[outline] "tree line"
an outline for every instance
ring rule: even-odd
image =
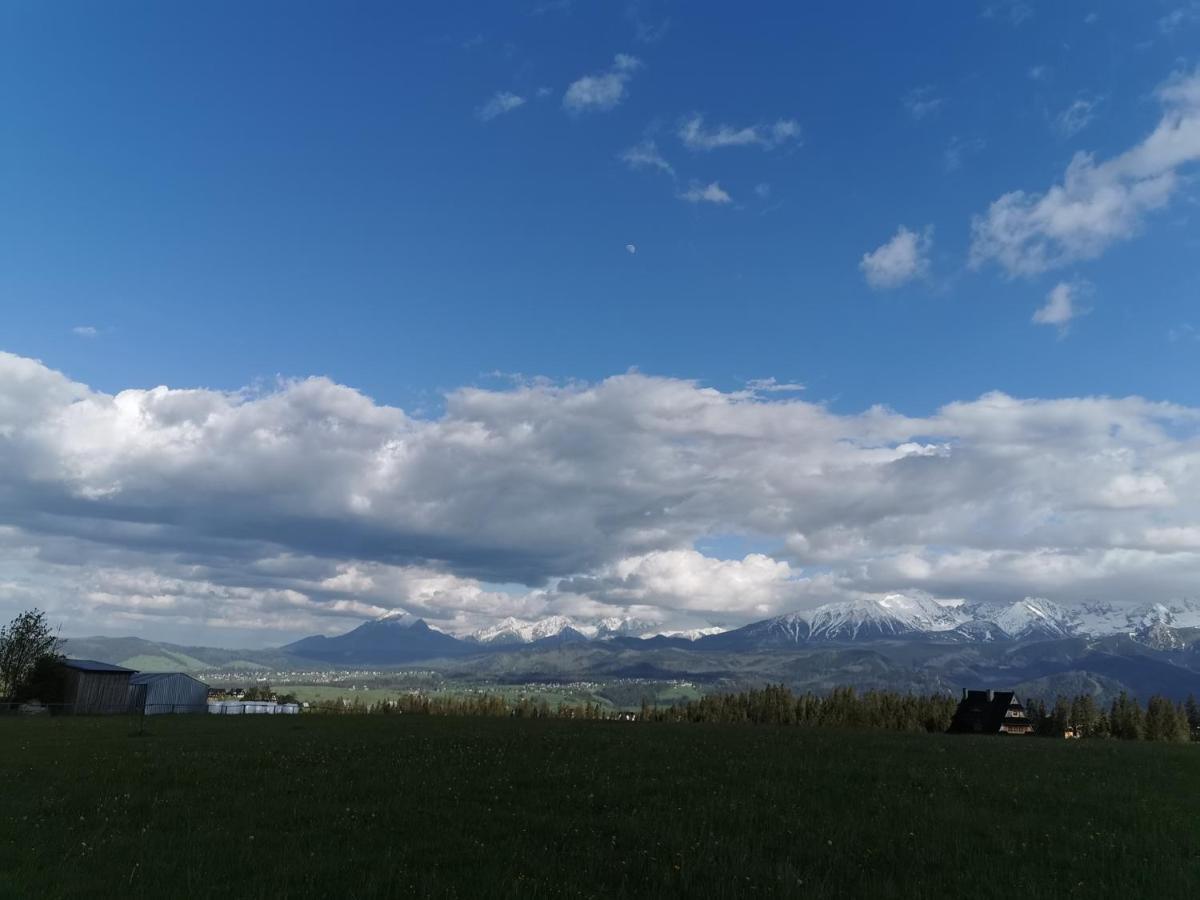
[[[659,707],[646,698],[637,713],[615,710],[598,703],[550,705],[547,701],[524,698],[513,701],[499,694],[426,695],[419,692],[383,700],[324,700],[310,705],[311,710],[325,713],[392,714],[607,720],[619,719],[656,722],[741,724],[819,727],[937,733],[946,731],[959,702],[949,694],[918,695],[878,690],[859,692],[850,687],[839,687],[827,694],[795,693],[783,685],[768,685],[760,689],[706,695],[699,699]],[[1200,740],[1200,705],[1193,696],[1180,705],[1156,694],[1144,706],[1124,692],[1105,708],[1090,695],[1060,696],[1049,706],[1041,699],[1031,700],[1026,709],[1036,735],[1062,737],[1070,730],[1079,737],[1161,741]]]
[[[1081,738],[1108,738],[1175,742],[1200,741],[1200,705],[1193,694],[1183,703],[1176,703],[1160,695],[1151,696],[1144,709],[1136,698],[1123,692],[1106,708],[1101,707],[1091,695],[1083,694],[1070,698],[1059,695],[1050,707],[1041,699],[1030,700],[1026,712],[1033,723],[1035,734],[1061,737],[1068,729]]]

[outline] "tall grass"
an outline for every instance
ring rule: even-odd
[[[1004,896],[1200,896],[1200,753],[1195,745],[1083,742],[762,727],[472,718],[299,716],[283,718],[161,717],[138,737],[124,719],[0,720],[0,896],[289,897],[432,895],[447,896]]]

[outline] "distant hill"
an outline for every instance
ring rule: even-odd
[[[318,636],[304,638],[280,649],[292,657],[351,666],[374,665],[392,665],[441,658],[450,658],[480,652],[479,647],[430,628],[422,619],[390,616],[378,620],[366,622],[349,632],[336,637]]]
[[[93,659],[143,671],[180,671],[187,672],[225,670],[247,671],[285,668],[295,662],[278,650],[234,650],[205,647],[193,647],[150,641],[134,637],[114,637],[92,636],[65,639],[63,651],[69,657]]]

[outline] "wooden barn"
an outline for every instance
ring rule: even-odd
[[[131,675],[128,684],[128,706],[132,712],[142,711],[147,715],[181,713],[207,713],[208,685],[184,673],[139,673]]]
[[[1016,694],[1010,691],[976,690],[964,690],[962,699],[954,715],[949,729],[950,733],[1013,734],[1032,734],[1033,726]]]
[[[64,673],[64,698],[68,711],[78,714],[114,714],[128,711],[129,678],[135,674],[134,670],[91,660],[67,659],[62,662]]]

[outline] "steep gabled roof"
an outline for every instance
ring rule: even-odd
[[[949,731],[961,732],[998,733],[1005,720],[1005,715],[1015,698],[1014,691],[966,691],[953,717]]]

